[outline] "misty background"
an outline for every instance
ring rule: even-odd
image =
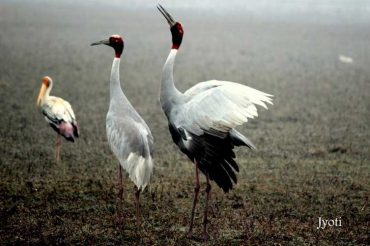
[[[22,0],[7,1],[1,0],[4,2],[11,2],[59,5],[69,5],[72,7],[78,5],[96,5],[122,7],[122,8],[134,10],[143,9],[152,9],[159,3],[164,5],[169,8],[190,11],[210,15],[219,15],[242,14],[247,15],[251,18],[260,18],[276,20],[288,20],[318,22],[369,22],[370,18],[370,1],[366,0],[289,0],[275,1],[263,0],[259,1],[253,0],[236,0],[232,1],[216,0],[204,0],[200,1],[194,0],[180,1],[182,0],[166,1],[140,0],[131,1],[127,0],[112,0],[108,1],[100,0],[72,1],[74,0],[52,0],[48,1],[44,0]]]

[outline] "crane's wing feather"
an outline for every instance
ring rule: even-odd
[[[234,161],[235,155],[233,151],[234,145],[247,145],[239,140],[235,143],[235,139],[231,137],[231,133],[224,139],[211,135],[206,132],[200,136],[193,134],[182,128],[177,128],[173,125],[169,123],[169,128],[173,141],[177,144],[181,151],[187,155],[191,161],[196,160],[199,166],[199,169],[212,180],[216,182],[218,186],[222,188],[226,192],[233,188],[233,183],[237,182],[236,174],[239,170],[238,164]]]
[[[198,94],[209,89],[222,85],[223,81],[213,80],[209,80],[211,81],[206,81],[198,83],[190,88],[186,91],[185,90],[184,94],[190,97],[193,97]]]
[[[178,112],[175,121],[175,126],[182,126],[193,134],[200,135],[205,132],[224,138],[231,129],[248,121],[249,118],[253,118],[258,116],[256,104],[267,109],[266,103],[272,104],[272,95],[263,92],[244,85],[232,82],[212,80],[200,83],[190,89],[183,94],[189,99]]]
[[[152,155],[153,138],[151,133],[144,121],[135,121],[133,118],[116,116],[112,113],[108,113],[106,125],[108,141],[113,152],[118,159],[121,165],[128,173],[130,178],[138,188],[144,189],[149,182],[153,170]]]

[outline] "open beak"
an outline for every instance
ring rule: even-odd
[[[168,12],[159,4],[158,4],[157,8],[162,14],[166,19],[170,26],[171,27],[173,27],[176,23],[176,22]]]
[[[92,43],[91,46],[100,45],[102,44],[109,45],[109,39],[104,39],[106,40],[102,40],[97,42]]]
[[[41,84],[43,85],[41,86],[37,100],[37,105],[40,106],[42,98],[44,97],[45,93],[47,88],[45,84]]]

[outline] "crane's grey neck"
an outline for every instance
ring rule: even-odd
[[[179,103],[182,99],[183,95],[175,86],[173,76],[173,71],[175,59],[178,50],[176,49],[171,49],[171,50],[163,68],[162,75],[161,85],[160,98],[162,108],[165,112],[166,113],[173,104],[175,104]]]
[[[128,103],[128,101],[121,88],[120,81],[119,69],[120,65],[120,58],[115,57],[113,60],[112,69],[111,68],[110,87],[110,96],[111,102],[116,99],[119,100],[123,100],[123,101]]]

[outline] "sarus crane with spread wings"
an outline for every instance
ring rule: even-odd
[[[272,95],[263,92],[244,85],[232,82],[214,80],[198,83],[183,93],[178,90],[174,84],[173,71],[176,56],[180,47],[184,33],[182,25],[174,20],[172,16],[159,4],[158,9],[166,19],[170,27],[172,38],[172,48],[164,65],[162,73],[160,96],[161,106],[168,120],[170,133],[174,142],[179,148],[195,165],[195,192],[191,215],[189,230],[186,237],[192,237],[194,213],[200,187],[199,180],[199,170],[205,175],[207,184],[205,206],[203,222],[203,239],[208,240],[207,224],[208,202],[211,189],[210,179],[226,192],[233,188],[233,184],[237,182],[236,174],[239,170],[238,164],[234,161],[235,155],[233,151],[234,146],[246,146],[252,149],[255,148],[251,141],[234,128],[258,116],[256,104],[267,109],[266,103],[272,104]]]

